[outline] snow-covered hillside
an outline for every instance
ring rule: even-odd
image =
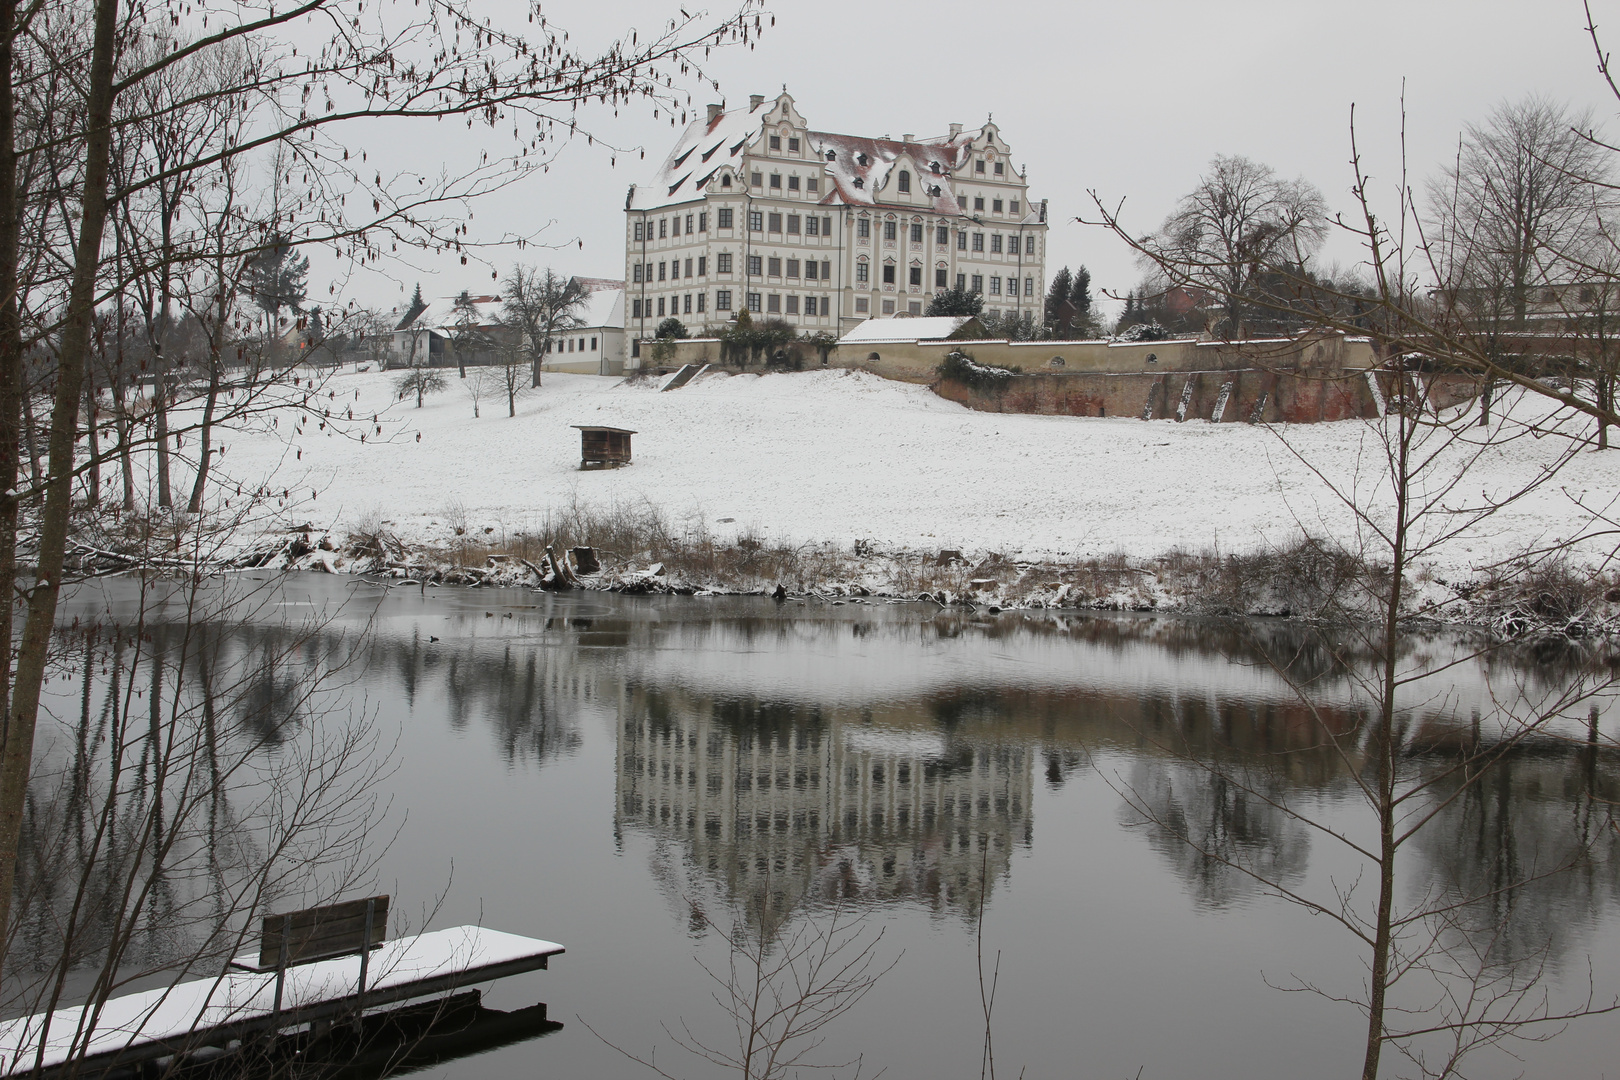
[[[1312,466],[1335,482],[1370,492],[1386,470],[1376,432],[1362,421],[1291,427],[1281,434],[1251,425],[990,414],[971,411],[920,387],[847,371],[705,377],[676,392],[592,376],[547,375],[543,389],[519,401],[517,418],[507,418],[505,399],[484,398],[479,419],[453,370],[448,391],[428,398],[424,408],[395,400],[390,375],[336,374],[322,392],[337,413],[380,414],[385,434],[362,443],[309,425],[295,438],[291,415],[269,430],[227,432],[222,468],[233,483],[293,491],[292,513],[338,535],[359,524],[382,524],[406,542],[444,542],[459,522],[472,534],[520,532],[548,509],[572,503],[601,507],[651,502],[677,527],[703,525],[713,535],[849,545],[861,538],[881,548],[1077,558],[1122,552],[1144,558],[1173,549],[1245,551],[1292,542],[1302,534],[1350,536],[1354,520]],[[1554,483],[1513,505],[1446,547],[1436,566],[1456,573],[1592,527],[1576,499],[1611,508],[1620,483],[1620,450],[1603,454],[1582,450]],[[1567,438],[1525,436],[1487,451],[1449,505],[1516,490],[1569,447]],[[635,428],[634,465],[618,470],[580,472],[578,423]],[[1598,559],[1610,544],[1594,540],[1582,547],[1586,559]]]

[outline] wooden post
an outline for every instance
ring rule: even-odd
[[[288,960],[290,934],[292,921],[291,913],[283,916],[282,932],[280,945],[273,1010],[273,1021],[272,1036],[279,1025],[279,1016],[282,1004],[285,976]]]
[[[375,904],[375,898],[367,899],[367,903],[361,952],[359,983],[357,995],[357,1012],[363,1011],[363,999],[366,988],[370,950],[372,941]]]

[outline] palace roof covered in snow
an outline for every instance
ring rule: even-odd
[[[955,124],[951,134],[934,137],[868,137],[804,129],[807,153],[803,165],[827,179],[818,201],[821,206],[873,206],[894,200],[880,198],[897,168],[906,165],[918,192],[928,203],[905,199],[905,206],[943,215],[966,215],[951,186],[952,178],[965,179],[973,150],[991,148],[1007,153],[993,122],[976,131],[963,131]],[[713,105],[688,125],[651,181],[631,186],[626,210],[650,210],[700,199],[711,184],[722,184],[728,171],[737,187],[724,193],[743,193],[749,179],[744,170],[746,156],[762,151],[767,126],[785,114],[794,116],[791,97],[784,93],[771,103],[756,95],[747,109]],[[1038,221],[1038,211],[1031,206],[1026,221]]]

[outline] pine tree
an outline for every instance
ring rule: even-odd
[[[275,322],[281,309],[299,310],[307,294],[308,258],[299,254],[286,239],[278,234],[249,262],[244,277],[244,287],[257,305]]]
[[[1093,336],[1096,332],[1091,291],[1091,276],[1088,269],[1083,265],[1074,272],[1068,293],[1069,304],[1072,310],[1069,322],[1070,333],[1076,336],[1085,337]]]
[[[1070,270],[1065,265],[1052,279],[1045,300],[1044,322],[1049,332],[1054,338],[1063,339],[1068,338],[1068,321],[1065,309],[1069,302],[1072,289],[1072,276]]]

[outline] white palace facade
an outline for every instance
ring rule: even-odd
[[[653,181],[631,187],[626,204],[626,334],[634,341],[652,337],[659,322],[673,315],[694,330],[733,319],[744,308],[755,318],[783,318],[806,334],[824,331],[837,335],[866,319],[922,315],[934,293],[954,286],[982,294],[987,313],[1042,313],[1048,224],[1045,201],[1031,205],[1025,176],[1012,165],[1009,147],[994,124],[937,137],[870,138],[812,131],[785,91],[771,103],[755,95],[746,111],[713,105],[687,128]]]

